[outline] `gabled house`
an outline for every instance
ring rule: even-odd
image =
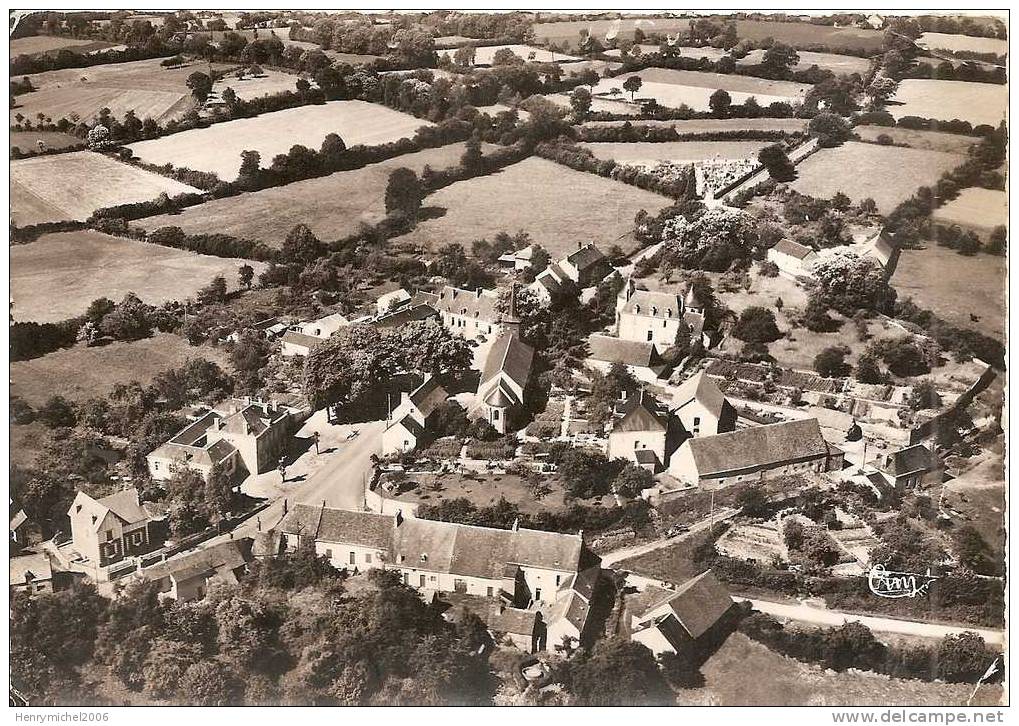
[[[240,539],[223,542],[201,549],[191,551],[142,569],[137,573],[141,577],[159,584],[159,597],[171,599],[181,602],[204,598],[208,592],[210,583],[215,582],[235,586],[252,558],[252,539]]]
[[[486,419],[500,434],[511,430],[511,423],[507,419],[515,415],[523,407],[533,362],[534,350],[518,338],[519,321],[515,315],[515,296],[511,294],[510,310],[503,322],[503,329],[492,345],[486,357],[471,412],[473,416]]]
[[[758,426],[711,436],[694,437],[684,442],[672,456],[669,466],[670,474],[689,486],[699,486],[705,489],[715,489],[747,481],[760,481],[772,476],[792,474],[820,473],[840,470],[844,464],[844,452],[824,440],[816,417]]]
[[[634,341],[597,333],[591,335],[588,339],[589,356],[584,363],[606,374],[615,362],[623,363],[631,374],[638,380],[650,383],[658,382],[666,373],[669,367],[662,359],[653,343],[642,341]]]
[[[378,297],[376,301],[376,311],[377,315],[381,316],[389,312],[393,311],[406,304],[410,301],[412,296],[402,288],[384,294]]]
[[[601,571],[600,565],[593,565],[579,572],[564,583],[561,588],[556,602],[551,608],[546,619],[547,648],[551,650],[571,650],[588,643],[589,638],[592,634],[589,627],[591,610]]]
[[[663,653],[680,653],[695,654],[699,645],[709,639],[713,630],[721,625],[734,603],[727,590],[709,570],[682,584],[675,592],[667,594],[660,602],[654,603],[643,612],[631,617],[631,639],[648,647],[656,657]]]
[[[734,431],[738,413],[711,378],[701,371],[685,381],[673,391],[673,413],[679,420],[688,436],[694,437],[714,435]]]
[[[613,269],[607,258],[592,244],[582,246],[567,256],[554,262],[536,276],[535,281],[528,287],[545,305],[551,301],[551,296],[563,288],[567,281],[572,283],[581,289],[595,285],[611,273]]]
[[[811,276],[811,267],[819,259],[818,254],[812,249],[787,238],[783,238],[767,252],[767,260],[775,264],[783,276],[792,279]]]
[[[376,328],[392,328],[421,320],[425,320],[439,315],[435,305],[439,298],[436,294],[419,291],[403,303],[378,314],[372,322]]]
[[[434,421],[434,413],[448,399],[448,394],[434,377],[429,376],[421,385],[409,393],[403,391],[400,403],[391,413],[385,430],[382,435],[382,455],[387,455],[412,451],[424,443],[429,427]]]
[[[10,593],[23,592],[28,594],[51,593],[55,591],[52,564],[48,555],[44,552],[19,555],[9,559]]]
[[[543,649],[545,638],[544,634],[545,630],[541,611],[510,607],[501,602],[492,605],[487,621],[488,630],[496,641],[502,638],[509,640],[515,647],[527,653],[533,653]]]
[[[120,570],[116,566],[126,560],[152,552],[162,546],[155,520],[140,503],[138,491],[132,488],[96,500],[84,492],[78,492],[68,513],[71,523],[72,548],[84,559],[82,566],[97,582],[109,579],[111,569]]]
[[[495,336],[502,332],[501,321],[502,317],[498,309],[498,293],[494,290],[467,290],[446,285],[440,292],[433,306],[438,310],[443,326],[456,334],[471,340]]]
[[[692,340],[699,340],[705,345],[710,345],[710,339],[705,330],[705,306],[691,286],[684,296],[673,293],[638,289],[629,277],[617,297],[615,334],[621,339],[652,343],[660,353],[674,345],[681,330],[685,330]]]
[[[923,444],[916,444],[884,455],[877,463],[877,469],[889,485],[893,486],[900,491],[907,491],[942,483],[944,470],[943,465],[936,453]]]
[[[505,269],[517,271],[527,270],[532,264],[532,259],[535,251],[535,245],[531,244],[519,250],[501,255],[498,259],[499,266]]]
[[[308,356],[313,348],[322,341],[330,337],[340,329],[351,325],[350,320],[340,313],[334,313],[313,321],[301,323],[294,326],[282,336],[280,353],[284,356]]]
[[[643,468],[656,472],[663,468],[668,460],[667,442],[669,430],[669,413],[663,410],[655,399],[649,392],[643,390],[625,400],[623,407],[622,416],[614,419],[609,436],[607,454],[609,459],[624,458]]]

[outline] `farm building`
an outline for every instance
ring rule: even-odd
[[[737,418],[737,413],[713,380],[702,371],[688,379],[673,392],[673,413],[680,421],[687,435],[693,437],[714,435],[734,431]]]
[[[608,372],[614,363],[622,363],[637,380],[652,383],[657,381],[668,371],[668,366],[657,352],[654,344],[644,341],[634,341],[596,333],[588,338],[589,357],[584,361],[587,365],[603,372]]]
[[[207,548],[195,550],[142,569],[137,574],[141,578],[158,583],[160,599],[169,599],[182,602],[205,598],[211,582],[235,586],[251,559],[252,539],[242,539],[222,542]]]
[[[631,639],[648,647],[656,657],[663,653],[688,653],[695,652],[699,644],[710,638],[710,633],[722,622],[734,603],[725,586],[708,570],[686,582],[663,600],[649,607],[642,613],[631,618]]]
[[[609,434],[607,454],[610,459],[623,458],[631,461],[636,465],[654,472],[658,471],[666,465],[668,456],[667,443],[669,428],[669,415],[648,391],[640,391],[625,402],[622,416],[613,422],[611,433]]]
[[[561,259],[556,261],[538,274],[534,282],[528,288],[545,304],[550,303],[552,294],[561,290],[567,279],[581,289],[595,285],[613,271],[608,259],[592,244],[587,244]]]
[[[877,470],[887,483],[901,492],[941,483],[944,468],[936,453],[923,444],[916,444],[887,454],[881,458],[877,464]]]
[[[10,592],[21,592],[29,594],[46,593],[51,593],[55,590],[52,564],[50,558],[45,552],[20,555],[9,559]]]
[[[791,279],[811,275],[811,265],[818,259],[817,253],[811,248],[783,237],[775,246],[768,250],[767,259],[778,267],[780,274]]]
[[[403,392],[400,404],[391,412],[387,426],[382,435],[382,452],[384,456],[396,453],[405,453],[413,450],[420,446],[426,438],[429,425],[434,422],[434,412],[448,399],[448,394],[435,378],[429,377],[412,392]]]

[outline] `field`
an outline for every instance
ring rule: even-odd
[[[681,57],[688,58],[705,58],[712,61],[716,61],[729,54],[723,49],[710,47],[674,46],[673,50],[678,52]],[[659,50],[659,45],[640,44],[641,54],[657,53]],[[613,56],[620,56],[622,52],[618,49],[610,49],[605,52],[606,55]]]
[[[251,118],[239,119],[137,143],[130,146],[135,155],[146,162],[159,165],[166,164],[217,173],[224,181],[234,181],[239,171],[242,151],[253,150],[260,152],[263,166],[268,167],[275,155],[288,152],[292,145],[300,144],[317,149],[328,133],[338,133],[349,147],[357,145],[377,145],[413,136],[415,129],[430,123],[380,105],[357,100],[350,100],[283,110]]]
[[[870,125],[855,126],[853,130],[862,140],[875,141],[880,135],[887,135],[897,144],[904,144],[912,148],[961,154],[965,154],[979,140],[974,137],[951,133],[917,130],[899,127],[886,127]]]
[[[221,100],[222,92],[228,87],[233,89],[239,99],[244,100],[249,100],[263,96],[288,91],[295,91],[298,77],[292,74],[273,70],[263,70],[262,74],[258,77],[247,75],[240,79],[233,73],[215,82],[209,101]]]
[[[857,73],[863,75],[868,71],[870,63],[868,59],[855,56],[804,51],[798,51],[799,61],[792,69],[797,70],[805,70],[815,65],[822,69],[830,70],[836,74],[848,74]],[[759,49],[750,52],[746,57],[737,61],[737,65],[754,65],[762,62],[765,51]]]
[[[118,204],[151,200],[166,192],[171,196],[198,190],[169,178],[154,174],[94,152],[80,151],[11,161],[10,171],[12,222],[19,226],[62,220],[85,220],[97,209]]]
[[[709,99],[716,89],[724,89],[729,92],[734,104],[740,104],[753,95],[763,107],[777,101],[790,102],[802,99],[809,89],[809,85],[783,81],[774,81],[752,77],[656,68],[649,68],[635,73],[601,80],[594,88],[594,93],[629,100],[630,94],[622,91],[623,85],[627,78],[637,75],[644,83],[635,95],[641,98],[655,98],[659,104],[668,107],[678,107],[685,104],[694,110],[703,111],[709,110]],[[612,89],[618,89],[619,93],[612,93]]]
[[[374,224],[385,216],[384,196],[389,174],[394,168],[407,167],[419,173],[426,164],[437,170],[457,165],[464,151],[465,144],[453,144],[448,146],[405,155],[359,169],[339,172],[326,176],[213,201],[184,209],[176,215],[162,215],[140,220],[136,224],[150,231],[162,226],[178,226],[190,233],[212,229],[238,237],[255,239],[278,246],[297,223],[307,224],[322,240],[335,240],[356,232],[359,223]]]
[[[436,210],[441,216],[420,222],[414,231],[397,239],[434,250],[450,242],[458,242],[469,248],[471,241],[505,231],[511,233],[524,229],[556,259],[575,249],[579,240],[593,240],[605,248],[617,243],[625,249],[634,247],[631,233],[634,216],[642,208],[653,214],[672,202],[665,197],[591,174],[573,170],[550,161],[532,157],[491,175],[460,182],[440,190],[425,199],[425,214]]]
[[[600,40],[604,40],[607,34],[614,31],[619,40],[627,39],[632,41],[635,28],[639,27],[645,34],[662,33],[686,35],[689,29],[689,20],[678,18],[637,18],[635,19],[579,21],[561,21],[545,23],[536,23],[533,27],[534,34],[539,41],[560,43],[567,48],[576,48],[579,42],[581,31],[589,33]]]
[[[476,47],[475,60],[475,66],[491,66],[495,55],[501,49],[507,48],[523,60],[542,63],[579,61],[579,58],[561,53],[554,53],[544,49],[520,44],[484,46]],[[440,51],[440,55],[447,55],[452,59],[455,52],[453,49],[446,51]]]
[[[706,133],[749,130],[778,131],[793,133],[805,130],[808,122],[804,119],[788,118],[759,118],[755,119],[704,119],[677,121],[641,120],[630,123],[637,125],[664,127],[673,126],[679,134],[696,133]],[[627,121],[590,121],[584,123],[583,127],[615,127],[624,125]]]
[[[935,222],[947,225],[956,224],[965,229],[971,229],[987,234],[997,225],[1008,225],[1008,197],[1006,192],[975,187],[962,190],[958,197],[934,211],[932,217]]]
[[[906,79],[901,82],[896,93],[888,103],[887,109],[897,120],[907,115],[949,121],[955,119],[967,121],[974,125],[985,124],[996,126],[1005,118],[1008,101],[1008,85],[957,81]]]
[[[82,140],[68,134],[58,132],[42,131],[20,132],[15,131],[9,133],[10,149],[17,147],[24,152],[34,151],[38,150],[38,142],[42,140],[48,149],[62,149],[77,145],[85,145]]]
[[[964,162],[966,157],[958,154],[854,142],[848,142],[836,148],[819,150],[797,166],[798,178],[789,185],[798,192],[820,198],[830,198],[840,190],[857,203],[870,196],[875,200],[881,213],[886,215],[900,203],[912,195],[918,187],[935,183],[941,175]]]
[[[18,106],[10,110],[10,123],[14,124],[18,114],[34,120],[38,112],[42,113],[56,121],[63,117],[71,119],[74,113],[84,121],[95,117],[103,107],[108,108],[114,117],[121,119],[128,110],[134,110],[139,119],[150,117],[158,121],[164,121],[181,116],[194,105],[186,85],[186,78],[197,70],[208,71],[208,64],[192,65],[170,69],[160,67],[161,58],[131,62],[49,71],[29,77],[38,90],[17,97]]]
[[[93,397],[108,395],[116,383],[125,383],[135,380],[147,385],[162,371],[179,366],[190,359],[205,358],[212,360],[229,370],[225,354],[208,346],[192,347],[181,337],[166,333],[158,333],[151,338],[130,342],[115,342],[106,346],[89,348],[82,344],[30,360],[11,362],[11,394],[23,397],[30,405],[39,406],[52,396],[60,395],[72,401],[83,401]]]
[[[639,105],[630,103],[628,98],[619,97],[619,100],[596,97],[592,99],[591,110],[595,112],[606,112],[623,115],[631,115],[635,116],[640,113],[640,109]],[[544,97],[550,101],[569,110],[571,107],[570,97],[565,94],[551,94]]]
[[[21,55],[38,55],[52,53],[64,49],[77,53],[85,53],[114,46],[113,43],[88,39],[77,39],[64,37],[40,35],[15,39],[10,41],[9,46],[11,59]]]
[[[986,254],[964,256],[930,241],[926,249],[906,249],[902,251],[892,283],[901,299],[912,297],[918,305],[959,326],[974,329],[1004,341],[1005,317],[1004,289],[1007,263],[1003,257]]]
[[[880,51],[883,43],[883,31],[848,27],[837,27],[799,22],[790,23],[769,21],[737,20],[737,33],[739,38],[758,41],[770,37],[798,48],[816,45],[825,45],[837,50],[856,49],[876,53]]]
[[[244,260],[207,256],[106,235],[87,230],[43,235],[33,242],[10,247],[11,294],[15,304],[12,315],[19,321],[53,322],[82,314],[93,299],[104,296],[118,302],[128,291],[133,291],[145,302],[156,305],[169,300],[182,300],[206,285],[217,275],[224,275],[232,289],[237,285],[237,268]],[[258,271],[265,267],[260,262],[249,262]]]
[[[686,142],[580,143],[601,159],[613,159],[618,162],[628,164],[654,165],[658,160],[666,160],[678,163],[689,163],[713,159],[733,159],[756,158],[758,152],[769,143],[759,141],[738,141],[702,142]]]
[[[999,39],[970,36],[958,34],[934,33],[924,33],[918,40],[918,45],[931,49],[938,49],[950,51],[970,51],[980,53],[993,53],[1003,57],[1008,51],[1008,41]]]

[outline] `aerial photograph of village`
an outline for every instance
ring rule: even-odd
[[[9,10],[9,707],[242,706],[613,706],[901,708],[999,711],[1008,704],[1006,579],[1008,11],[749,11],[720,11]]]

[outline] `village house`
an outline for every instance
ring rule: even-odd
[[[313,321],[298,324],[286,331],[281,339],[281,346],[280,353],[284,356],[308,356],[315,345],[328,338],[342,328],[350,325],[350,321],[340,313],[334,313]]]
[[[409,323],[428,319],[439,315],[435,305],[439,298],[433,293],[418,291],[405,302],[378,314],[372,322],[376,328],[395,328]]]
[[[553,294],[559,292],[567,281],[572,282],[580,290],[597,284],[614,270],[607,258],[592,244],[586,244],[565,257],[551,264],[537,275],[534,282],[528,287],[543,304],[548,304]]]
[[[670,474],[689,486],[698,486],[705,489],[715,489],[746,481],[760,481],[768,477],[791,474],[819,473],[840,470],[844,463],[844,452],[825,441],[816,417],[758,426],[712,436],[695,437],[688,440],[673,454],[669,467]]]
[[[663,653],[678,653],[696,655],[701,646],[711,639],[712,632],[724,626],[726,617],[734,603],[727,590],[709,570],[685,582],[674,592],[667,591],[662,599],[631,618],[631,639],[646,646],[657,657]]]
[[[923,444],[916,444],[893,452],[888,453],[879,459],[876,468],[887,484],[902,492],[924,488],[943,483],[944,467],[936,453]]]
[[[659,354],[654,344],[644,341],[633,341],[596,333],[588,338],[589,357],[585,360],[585,364],[604,373],[608,372],[614,363],[622,363],[637,380],[649,383],[655,383],[665,376],[669,368]]]
[[[486,621],[488,629],[494,640],[507,640],[516,648],[526,653],[533,653],[544,649],[546,628],[540,611],[508,606],[502,602],[492,604],[491,610]]]
[[[511,294],[510,309],[503,322],[503,329],[492,345],[485,359],[478,387],[470,413],[473,417],[486,419],[499,433],[505,433],[513,428],[509,419],[519,413],[524,404],[535,350],[519,339],[519,320],[515,314],[515,296]]]
[[[68,512],[71,524],[72,548],[82,559],[74,563],[97,583],[109,580],[121,571],[120,564],[158,549],[163,545],[160,525],[139,502],[138,490],[131,488],[96,500],[84,492],[78,492]],[[126,563],[124,569],[133,569]]]
[[[229,585],[236,585],[252,558],[252,539],[238,539],[219,543],[205,548],[191,551],[142,569],[137,573],[139,577],[158,583],[160,599],[172,599],[181,603],[204,598],[213,582]]]
[[[535,245],[531,244],[519,250],[501,255],[498,259],[498,265],[504,269],[516,271],[523,271],[531,268],[533,256],[536,250]]]
[[[546,642],[543,646],[555,651],[565,650],[571,651],[582,645],[587,645],[593,633],[589,627],[591,610],[601,571],[600,565],[594,565],[584,569],[563,583],[556,601],[548,611],[545,632]]]
[[[390,413],[385,430],[382,435],[382,455],[387,456],[392,454],[410,452],[422,445],[428,437],[428,430],[434,422],[434,413],[448,399],[448,394],[434,377],[429,376],[421,385],[411,392],[402,392],[400,404]]]
[[[778,243],[767,252],[767,260],[777,266],[781,275],[794,280],[800,277],[807,277],[812,274],[811,267],[819,258],[817,253],[813,249],[786,238],[781,238]]]
[[[411,294],[402,288],[386,293],[378,297],[376,301],[376,311],[377,315],[381,316],[406,304],[412,299]]]
[[[45,552],[20,555],[9,559],[10,585],[10,593],[23,592],[28,594],[51,593],[55,591],[54,582],[54,575],[51,560]]]
[[[501,321],[502,316],[498,310],[498,292],[494,290],[484,290],[480,288],[472,291],[446,285],[440,292],[434,306],[438,310],[443,326],[456,334],[471,340],[486,339],[502,332]]]
[[[300,504],[292,508],[279,526],[285,549],[292,551],[306,543],[313,543],[316,553],[325,556],[336,568],[358,571],[380,568],[398,571],[404,583],[420,591],[430,590],[490,597],[504,597],[508,604],[522,608],[556,602],[562,585],[579,572],[585,551],[582,534],[573,535],[515,528],[509,530],[481,527],[370,512],[359,512]]]
[[[219,466],[225,475],[232,476],[238,473],[259,474],[274,469],[280,455],[286,451],[295,423],[292,409],[276,403],[247,398],[229,400],[187,426],[146,457],[150,474],[153,479],[164,480],[171,478],[179,466],[194,469],[207,479],[215,466]]]
[[[700,341],[705,346],[710,345],[710,337],[705,331],[706,306],[691,285],[682,299],[679,294],[638,289],[631,278],[627,278],[617,298],[616,307],[616,335],[624,340],[651,342],[659,352],[663,352],[674,345],[681,330],[685,330],[692,340]]]
[[[622,415],[614,420],[608,439],[607,455],[609,459],[621,458],[629,460],[638,466],[653,472],[661,470],[668,461],[667,441],[669,430],[669,412],[662,410],[659,404],[649,392],[642,390],[624,401]]]
[[[735,408],[730,404],[716,383],[702,370],[673,389],[672,412],[679,420],[688,436],[693,437],[714,435],[734,431],[738,417]]]

